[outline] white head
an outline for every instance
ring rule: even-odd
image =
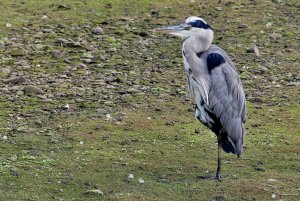
[[[208,25],[206,21],[205,21],[201,18],[195,16],[191,16],[185,20],[185,22],[177,26],[164,27],[156,29],[155,30],[155,31],[168,33],[179,37],[185,40],[185,42],[186,42],[190,41],[191,43],[196,42],[200,42],[201,46],[202,45],[201,49],[205,49],[209,47],[212,42],[213,38],[213,33],[212,28]]]
[[[177,36],[181,37],[181,38],[185,39],[192,36],[199,36],[208,34],[213,33],[212,29],[211,28],[207,23],[206,21],[205,21],[201,18],[194,16],[190,16],[192,17],[187,18],[184,23],[181,24],[176,26],[164,27],[156,29],[155,30],[155,31],[164,32]]]

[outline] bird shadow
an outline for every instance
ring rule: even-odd
[[[196,177],[198,180],[209,180],[222,181],[222,179],[218,178],[217,179],[215,175],[201,175]]]

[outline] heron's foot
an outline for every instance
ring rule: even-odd
[[[220,172],[217,172],[215,178],[216,180],[221,181],[223,177]]]

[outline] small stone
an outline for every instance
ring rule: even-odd
[[[266,171],[265,167],[261,166],[257,166],[253,168],[258,171],[265,172]]]
[[[84,144],[84,141],[81,141],[79,142],[81,146],[82,145]]]
[[[139,178],[138,181],[140,184],[144,184],[144,182],[145,182],[143,178]]]
[[[54,32],[53,29],[48,29],[45,28],[41,29],[41,32],[46,33],[50,33]]]
[[[142,31],[137,34],[143,37],[145,37],[149,36],[149,32],[145,31]]]
[[[44,100],[43,98],[43,102],[49,103],[47,102],[53,102],[53,99],[49,98],[45,98]]]
[[[14,78],[4,79],[3,81],[4,83],[13,84],[19,84],[24,82],[27,80],[23,77],[12,77]]]
[[[270,70],[266,67],[261,67],[260,70],[261,74],[264,74],[268,72]]]
[[[254,103],[262,103],[265,101],[260,97],[252,97],[250,98],[249,96],[248,100]]]
[[[290,82],[286,85],[290,87],[293,86],[297,86],[300,82]]]
[[[44,92],[44,91],[37,87],[36,86],[28,85],[29,86],[25,86],[23,89],[24,93],[27,94],[43,94]]]
[[[67,27],[63,24],[59,23],[57,26],[57,28],[61,29],[65,29]]]
[[[10,53],[12,57],[13,56],[14,57],[25,56],[26,54],[25,50],[19,49],[12,49]]]
[[[180,135],[176,135],[174,139],[177,141],[183,140],[182,139],[182,137]]]
[[[281,35],[276,33],[272,33],[271,35],[270,33],[270,39],[275,40],[277,40],[281,38]]]
[[[200,134],[200,129],[198,128],[196,128],[195,131],[196,134]]]
[[[52,54],[54,58],[55,58],[59,59],[64,57],[64,53],[58,50],[54,50]]]
[[[5,134],[2,138],[3,140],[7,140],[8,139],[6,135]]]
[[[5,68],[2,68],[1,70],[2,74],[4,77],[9,76],[11,72],[11,68],[7,68],[9,67]]]
[[[115,48],[108,48],[107,51],[110,52],[116,52],[118,50]]]
[[[83,59],[84,63],[89,64],[93,63],[93,60],[89,58],[85,59]]]
[[[238,28],[243,29],[249,27],[245,24],[242,24],[238,25]]]
[[[96,130],[100,130],[104,128],[105,127],[101,124],[99,124],[96,126]]]
[[[58,9],[63,10],[70,10],[71,8],[71,6],[66,4],[60,4],[59,6],[58,4]]]
[[[0,41],[0,48],[5,48],[5,43],[2,41]]]
[[[112,119],[111,114],[106,114],[105,117],[106,122],[107,121],[111,119],[111,117]]]
[[[108,113],[107,110],[103,109],[99,108],[101,109],[96,109],[96,112],[104,115]]]
[[[102,137],[102,140],[107,141],[108,141],[110,137],[109,136],[108,134],[104,134]]]
[[[213,198],[213,200],[218,201],[226,201],[227,199],[225,195],[219,194],[217,196],[216,194]]]
[[[95,27],[97,28],[93,28],[91,32],[93,33],[91,34],[100,35],[104,35],[104,30],[100,27]]]
[[[151,14],[152,17],[159,17],[160,13],[157,11],[152,11]]]
[[[66,39],[63,38],[59,38],[56,42],[62,45],[63,46],[68,46],[70,43],[70,41]]]
[[[176,123],[173,121],[167,121],[165,124],[165,125],[172,126]]]
[[[128,177],[128,179],[133,179],[134,177],[134,175],[133,174],[129,174]]]
[[[67,105],[63,105],[65,106],[62,108],[66,110],[70,108],[69,104],[65,104]]]
[[[216,7],[214,8],[218,11],[222,11],[223,10],[222,7]]]
[[[96,195],[102,195],[103,197],[104,193],[99,189],[94,189],[92,190],[88,190],[84,192],[84,195],[91,195],[89,196]]]
[[[258,57],[260,57],[260,54],[257,46],[255,45],[254,45],[246,50],[248,51],[246,52],[251,53],[256,53],[254,54]]]
[[[17,91],[17,93],[16,94],[20,96],[24,95],[24,91]]]

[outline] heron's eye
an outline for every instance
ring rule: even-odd
[[[192,27],[193,26],[189,25],[185,27],[186,30],[190,30]]]

